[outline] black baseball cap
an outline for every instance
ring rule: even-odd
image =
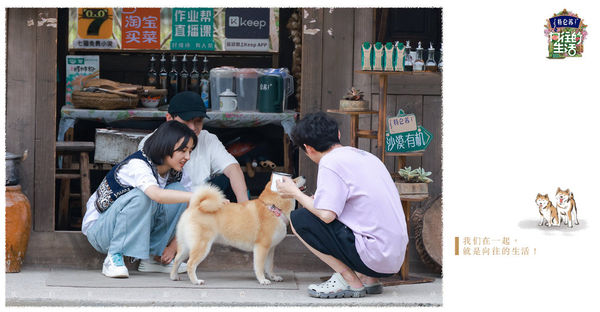
[[[201,97],[198,93],[190,91],[185,91],[176,94],[171,100],[168,107],[168,113],[172,115],[173,117],[178,116],[182,119],[186,121],[190,120],[197,117],[201,117],[210,119],[206,113],[206,108],[203,101]]]

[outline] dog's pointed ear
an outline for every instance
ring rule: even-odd
[[[557,195],[560,191],[560,187],[557,187],[556,193]]]

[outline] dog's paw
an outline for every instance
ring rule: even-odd
[[[261,279],[263,280],[259,280],[259,283],[262,285],[267,285],[271,284],[271,281],[267,279]]]
[[[170,277],[171,280],[175,281],[179,281],[180,279],[178,274],[171,274]]]
[[[204,285],[205,283],[205,281],[200,279],[196,280],[195,283],[193,280],[192,282],[193,284],[198,285]]]
[[[272,274],[274,275],[269,275],[268,278],[272,281],[279,282],[283,281],[283,278],[280,276],[276,275]]]

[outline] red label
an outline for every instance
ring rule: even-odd
[[[123,8],[121,17],[122,29],[122,49],[160,49],[160,8]]]

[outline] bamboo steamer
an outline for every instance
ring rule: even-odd
[[[415,247],[420,258],[433,272],[438,274],[442,272],[442,196],[440,195],[434,200],[430,202],[430,205],[425,205],[415,210],[411,218],[411,224],[414,229],[415,241]]]
[[[6,186],[5,192],[6,200],[6,217],[5,221],[6,245],[5,270],[9,273],[21,272],[21,266],[24,261],[31,229],[31,218],[30,203],[26,196],[22,193],[20,184],[19,185]]]

